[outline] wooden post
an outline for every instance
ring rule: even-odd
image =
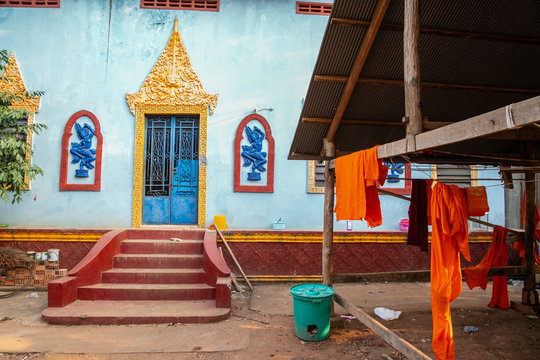
[[[335,170],[330,167],[330,162],[327,160],[325,167],[324,208],[323,231],[322,256],[322,268],[323,284],[329,286],[333,286],[333,219],[334,197],[334,178]],[[335,152],[334,143],[324,138],[324,146],[325,156],[333,157]]]
[[[406,139],[407,137],[407,152],[412,152],[416,150],[415,135],[423,132],[421,105],[420,82],[420,67],[419,44],[420,25],[419,6],[419,0],[404,0],[404,25],[403,40],[404,62],[404,80],[405,102],[405,116],[407,120]]]
[[[525,174],[525,246],[524,259],[526,270],[526,275],[522,292],[522,304],[535,306],[539,304],[539,298],[538,293],[535,289],[535,258],[534,253],[535,231],[535,221],[534,217],[535,203],[535,173],[531,171],[527,171]]]

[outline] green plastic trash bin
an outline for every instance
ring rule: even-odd
[[[301,284],[291,288],[291,294],[293,297],[294,317],[295,333],[298,338],[308,341],[321,341],[326,339],[329,335],[330,326],[331,308],[334,293],[334,289],[328,286],[319,284]]]

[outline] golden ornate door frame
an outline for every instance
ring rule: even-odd
[[[140,227],[142,223],[142,208],[144,169],[145,128],[146,115],[183,115],[199,115],[199,174],[198,215],[198,227],[206,227],[206,166],[207,126],[208,108],[212,114],[217,104],[218,94],[212,95],[205,92],[201,82],[191,66],[190,61],[181,39],[175,18],[173,31],[165,48],[152,70],[143,83],[140,90],[136,93],[125,95],[131,112],[135,115],[135,135],[134,158],[132,214],[132,227]]]

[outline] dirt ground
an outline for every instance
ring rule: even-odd
[[[293,301],[289,291],[294,284],[264,285],[255,284],[254,292],[233,295],[233,307],[230,319],[214,324],[170,324],[114,326],[53,326],[41,321],[40,313],[46,306],[46,292],[39,293],[37,298],[26,292],[9,299],[0,300],[0,359],[25,360],[35,359],[56,360],[62,359],[72,360],[215,359],[366,359],[393,360],[405,358],[357,320],[344,317],[347,312],[335,303],[335,315],[331,320],[330,336],[326,341],[307,342],[295,337]],[[477,289],[470,291],[464,283],[463,293],[452,305],[456,359],[467,360],[485,359],[495,360],[540,359],[540,324],[537,316],[525,316],[514,310],[501,310],[487,307],[491,294],[491,286],[485,291]],[[430,283],[366,283],[362,284],[336,284],[336,292],[372,316],[429,356],[435,358],[431,348],[431,315],[429,297]],[[403,312],[397,320],[386,321],[373,314],[374,307],[384,307]],[[510,299],[520,301],[521,287],[508,285]],[[476,326],[479,330],[473,333],[465,333],[464,326]]]

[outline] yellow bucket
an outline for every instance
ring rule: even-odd
[[[215,215],[214,218],[213,224],[214,224],[220,229],[218,230],[223,230],[227,229],[226,220],[226,216],[224,215]]]

